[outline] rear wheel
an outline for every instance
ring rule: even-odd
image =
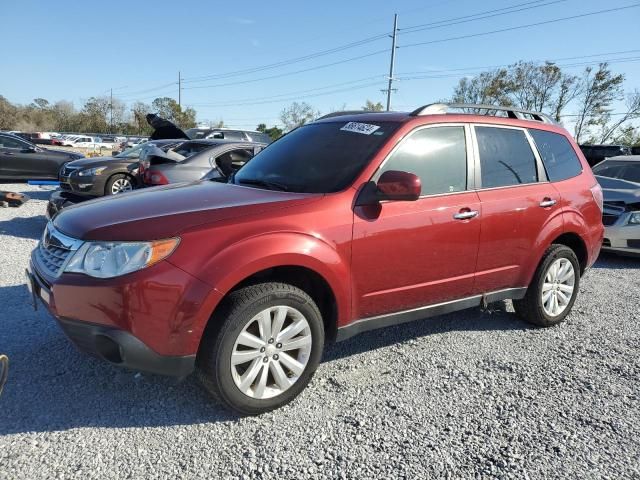
[[[206,389],[228,407],[244,414],[259,414],[279,407],[293,400],[308,384],[319,363],[324,343],[324,328],[320,312],[311,298],[303,291],[288,284],[276,283],[264,283],[243,288],[232,293],[214,316],[206,332],[198,355],[197,368],[198,376]]]
[[[134,189],[134,185],[133,181],[131,177],[125,174],[116,174],[111,177],[108,181],[105,187],[105,195],[113,195],[130,191]]]
[[[580,269],[578,260],[573,250],[563,245],[552,245],[545,253],[524,298],[513,302],[516,313],[526,321],[539,326],[553,326],[563,321],[571,310],[578,293],[580,278]]]

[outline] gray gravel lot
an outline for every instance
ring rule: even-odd
[[[603,256],[583,281],[576,307],[565,323],[552,329],[534,329],[514,317],[510,303],[501,303],[493,314],[472,310],[365,334],[326,349],[325,358],[309,388],[289,406],[259,417],[239,418],[212,403],[192,377],[179,385],[166,378],[122,370],[76,352],[47,313],[31,310],[22,277],[28,256],[44,226],[47,191],[24,185],[0,185],[0,189],[28,192],[34,200],[19,209],[0,208],[0,350],[11,357],[10,379],[0,400],[0,479],[99,478],[539,478],[640,478],[640,260]]]

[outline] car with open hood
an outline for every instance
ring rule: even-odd
[[[171,148],[164,148],[148,144],[142,151],[138,169],[140,182],[146,186],[163,185],[180,182],[190,182],[206,178],[211,179],[215,178],[226,179],[248,162],[252,157],[266,147],[266,143],[250,142],[237,142],[221,140],[190,140]]]
[[[604,204],[603,223],[605,227],[605,235],[603,241],[603,250],[611,251],[619,254],[640,255],[640,154],[631,156],[621,156],[609,158],[601,162],[592,169],[603,190]]]

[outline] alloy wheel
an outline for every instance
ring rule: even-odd
[[[116,179],[113,183],[111,189],[111,194],[117,194],[133,190],[133,187],[131,181],[125,178],[120,179]]]
[[[231,356],[231,373],[236,386],[243,394],[256,399],[266,399],[278,396],[296,383],[304,371],[310,358],[312,343],[312,337],[309,323],[302,313],[290,306],[274,306],[261,311],[246,324],[236,339]]]
[[[569,304],[573,295],[575,285],[576,275],[572,262],[566,258],[559,258],[552,263],[547,271],[541,291],[541,303],[546,314],[551,317],[556,317],[563,313]]]

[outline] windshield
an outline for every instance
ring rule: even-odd
[[[593,173],[596,175],[612,178],[620,179],[636,183],[640,183],[640,162],[620,162],[604,161],[593,167]]]
[[[373,156],[397,129],[400,124],[392,122],[375,122],[367,123],[338,121],[329,123],[316,123],[302,126],[289,133],[263,150],[237,172],[233,179],[233,183],[263,188],[267,188],[305,193],[330,193],[342,190],[351,184]]]
[[[140,154],[140,151],[144,145],[145,144],[140,144],[128,149],[127,149],[116,155],[115,154],[115,158],[125,158],[134,159],[139,158]]]

